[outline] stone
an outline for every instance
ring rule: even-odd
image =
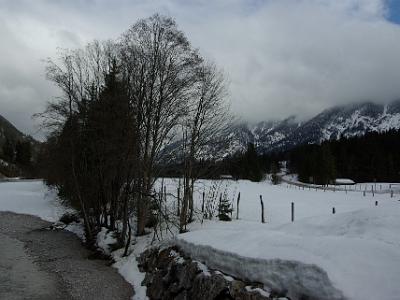
[[[162,272],[156,272],[153,276],[153,278],[151,283],[148,287],[147,285],[147,294],[150,299],[163,299],[163,294],[165,290],[165,288],[163,282],[163,277],[161,273]]]
[[[192,288],[192,283],[194,279],[201,271],[197,263],[192,261],[191,261],[182,266],[184,267],[177,273],[178,277],[179,287],[187,290],[191,288]]]
[[[213,274],[210,276],[199,273],[195,278],[193,282],[193,286],[190,292],[190,298],[194,300],[214,299],[224,290],[228,288],[227,282],[221,274]]]
[[[230,288],[230,294],[235,298],[240,295],[245,288],[246,284],[244,282],[237,280],[233,280],[230,285],[229,290]]]

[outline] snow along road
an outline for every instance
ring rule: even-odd
[[[131,299],[133,292],[132,287],[118,274],[116,269],[107,266],[106,261],[89,259],[91,252],[85,249],[78,238],[72,232],[44,230],[50,223],[33,216],[0,211],[0,299],[17,300],[21,299],[42,300],[99,299]]]

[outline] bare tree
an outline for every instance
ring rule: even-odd
[[[123,36],[120,43],[120,53],[121,59],[124,63],[124,75],[128,85],[131,99],[135,108],[138,130],[140,134],[138,154],[140,158],[140,167],[137,174],[138,186],[136,198],[137,204],[137,234],[144,234],[148,212],[149,203],[151,199],[150,194],[153,189],[154,182],[157,177],[157,167],[156,163],[162,149],[174,136],[176,127],[185,113],[186,103],[190,98],[196,78],[194,71],[201,61],[196,51],[191,48],[190,44],[182,32],[178,30],[176,24],[172,18],[155,15],[147,19],[141,20],[131,27]]]
[[[184,194],[180,219],[180,231],[184,231],[187,223],[192,221],[194,209],[193,196],[194,185],[203,170],[195,167],[196,160],[211,157],[216,160],[221,151],[226,145],[229,137],[227,132],[231,119],[226,99],[226,88],[223,74],[212,64],[207,64],[203,63],[197,70],[197,79],[196,86],[190,99],[187,103],[188,107],[183,126],[183,138],[182,142],[183,156],[183,186]]]

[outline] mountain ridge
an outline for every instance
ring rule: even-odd
[[[366,102],[332,107],[324,110],[315,116],[303,122],[297,121],[295,116],[291,116],[281,121],[263,121],[252,125],[247,123],[243,123],[239,126],[235,126],[232,131],[232,140],[228,150],[228,155],[237,152],[243,152],[246,148],[248,143],[254,143],[260,153],[264,153],[287,150],[301,144],[305,144],[320,143],[326,140],[338,139],[341,137],[351,137],[364,135],[368,132],[381,132],[393,129],[400,129],[400,99],[387,104],[377,104],[370,102]]]
[[[0,114],[0,147],[4,142],[7,138],[16,141],[22,140],[28,137],[24,134],[13,125],[13,124]]]

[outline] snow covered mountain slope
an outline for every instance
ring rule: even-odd
[[[245,150],[248,142],[255,143],[260,152],[269,152],[279,150],[285,150],[298,145],[308,143],[319,143],[326,140],[333,139],[338,139],[342,136],[347,137],[361,136],[369,132],[382,132],[391,129],[400,129],[400,99],[390,104],[382,105],[371,103],[365,103],[334,107],[324,111],[309,120],[302,123],[298,122],[294,116],[281,121],[271,122],[261,122],[254,125],[246,124],[242,124],[233,128],[232,141],[227,152],[232,153]]]

